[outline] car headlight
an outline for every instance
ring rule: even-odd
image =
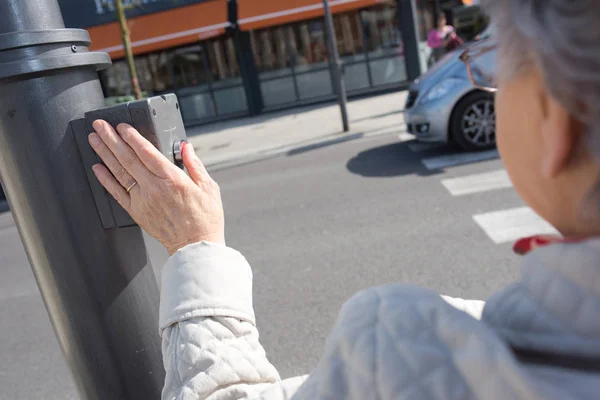
[[[425,97],[424,96],[423,102],[425,102],[437,100],[447,95],[461,79],[459,78],[447,78],[430,89]]]

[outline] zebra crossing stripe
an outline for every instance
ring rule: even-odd
[[[459,196],[495,190],[513,187],[512,184],[505,169],[495,171],[442,180],[441,183],[453,196]]]
[[[413,135],[406,132],[400,132],[398,136],[401,142],[404,142],[409,141],[414,139],[414,137]]]
[[[474,152],[460,153],[427,158],[421,160],[424,166],[429,170],[435,170],[464,164],[495,159],[499,157],[498,151],[494,149],[494,150]]]
[[[521,238],[541,234],[558,234],[555,228],[536,214],[530,207],[520,207],[474,215],[473,218],[476,222],[494,243],[498,244],[509,242],[513,242]]]

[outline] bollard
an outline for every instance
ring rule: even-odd
[[[101,223],[84,164],[69,122],[84,118],[86,112],[104,107],[104,99],[96,70],[111,65],[107,54],[87,51],[90,41],[87,31],[65,28],[57,0],[0,0],[0,175],[23,243],[60,346],[82,399],[106,400],[159,399],[164,380],[158,325],[159,291],[139,227],[105,229]]]

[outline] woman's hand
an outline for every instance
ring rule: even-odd
[[[118,134],[106,121],[98,120],[92,124],[96,132],[89,135],[89,143],[106,165],[97,164],[93,166],[93,171],[100,182],[106,189],[143,229],[163,244],[171,255],[186,245],[202,241],[224,243],[224,218],[219,186],[209,175],[201,161],[196,155],[191,144],[185,144],[182,150],[183,162],[190,176],[174,165],[135,129],[127,124],[117,125]]]

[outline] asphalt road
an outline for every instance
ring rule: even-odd
[[[214,177],[220,182],[226,211],[228,244],[244,253],[254,268],[255,307],[262,341],[270,358],[284,377],[309,372],[317,361],[327,335],[343,302],[356,291],[371,286],[393,282],[414,283],[449,295],[482,299],[518,276],[518,260],[507,243],[495,244],[474,221],[473,215],[523,205],[510,187],[453,197],[440,180],[502,169],[498,159],[439,169],[427,169],[421,159],[454,153],[454,149],[415,150],[414,143],[400,143],[395,136],[356,140],[214,172]],[[61,355],[11,216],[6,212],[0,218],[0,399],[77,399],[73,384]],[[165,251],[151,241],[150,251],[157,270],[165,258]]]

